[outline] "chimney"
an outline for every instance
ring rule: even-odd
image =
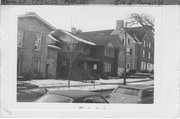
[[[75,27],[72,27],[71,29],[71,33],[76,34],[77,32]]]
[[[124,20],[117,20],[116,23],[116,29],[120,29],[124,27]]]
[[[33,12],[27,12],[24,14],[29,15],[35,15],[37,13]]]

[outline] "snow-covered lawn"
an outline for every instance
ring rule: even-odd
[[[96,83],[101,83],[99,84],[104,83],[105,84],[106,83],[110,84],[110,83],[114,84],[112,83],[123,83],[124,81],[124,79],[120,78],[122,79],[110,79],[106,80],[102,79],[96,81]],[[138,81],[142,81],[151,80],[149,78],[139,79],[128,78],[127,80],[126,78],[126,82],[133,82]]]
[[[66,86],[68,85],[68,81],[67,80],[63,80],[47,79],[41,79],[43,80],[39,80],[23,81],[18,81],[19,85],[21,83],[27,83],[39,86],[40,87],[51,87],[55,86],[53,87],[58,86]],[[125,81],[122,79],[107,79],[109,80],[99,79],[101,80],[97,80],[95,81],[96,85],[101,84],[113,84],[118,83],[122,83]],[[70,81],[70,85],[73,86],[78,86],[79,84],[79,87],[86,85],[85,86],[91,85],[89,86],[94,85],[89,82],[74,81]],[[140,81],[145,81],[149,79],[146,78],[144,79],[126,79],[127,83],[131,82]],[[139,82],[137,83],[141,83],[143,82]]]
[[[79,90],[94,91],[109,90],[115,89],[118,85],[96,85],[95,88],[92,84],[91,86],[83,86],[73,87],[67,88],[69,87],[64,87],[50,88],[46,88],[50,91],[55,90]]]
[[[66,80],[62,80],[48,79],[43,80],[42,78],[42,80],[38,80],[24,81],[18,81],[18,83],[28,83],[39,86],[39,87],[43,87],[58,86],[67,86],[68,85],[68,81]],[[70,81],[70,84],[73,85],[89,85],[92,83],[85,83],[78,81]]]

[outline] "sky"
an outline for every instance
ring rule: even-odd
[[[26,13],[27,12],[34,12],[56,28],[59,29],[63,29],[69,31],[70,31],[71,27],[77,27],[75,28],[80,29],[83,31],[92,31],[110,29],[115,29],[116,25],[116,20],[120,20],[121,19],[126,20],[129,14],[134,13],[143,13],[150,14],[156,11],[151,8],[152,7],[141,7],[113,6],[107,5],[101,6],[97,5],[91,6],[93,5],[88,5],[84,6],[82,5],[80,6],[13,6],[11,9],[13,9],[13,14],[21,15]],[[2,10],[7,8],[8,7],[4,6]]]

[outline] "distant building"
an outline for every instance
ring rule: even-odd
[[[17,74],[18,76],[34,78],[40,78],[44,77],[49,78],[56,78],[57,60],[57,55],[60,50],[60,48],[55,46],[54,44],[57,40],[55,39],[49,35],[50,32],[55,30],[56,29],[36,14],[31,12],[25,14],[18,17],[18,32],[17,39],[18,37],[17,44],[18,55],[17,60]]]
[[[127,47],[127,59],[126,66],[127,72],[131,71],[136,72],[150,72],[154,70],[154,47],[153,49],[154,43],[154,34],[151,28],[147,26],[148,30],[149,37],[145,31],[146,30],[142,27],[132,27],[125,29],[124,26],[124,21],[122,20],[118,20],[116,23],[116,29],[111,33],[113,34],[117,34],[120,38],[121,40],[119,41],[125,45],[125,31],[126,29],[127,37],[126,41]],[[119,74],[122,74],[124,71],[125,60],[124,56],[124,51],[121,51],[119,54]],[[151,40],[150,41],[149,35],[151,38]]]

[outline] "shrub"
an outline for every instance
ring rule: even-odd
[[[108,75],[106,73],[102,73],[101,76],[102,79],[108,79]]]
[[[38,79],[42,79],[43,77],[42,73],[40,71],[36,70],[30,70],[29,72],[25,74],[25,78],[27,78],[27,80],[30,79],[34,79],[34,78]]]

